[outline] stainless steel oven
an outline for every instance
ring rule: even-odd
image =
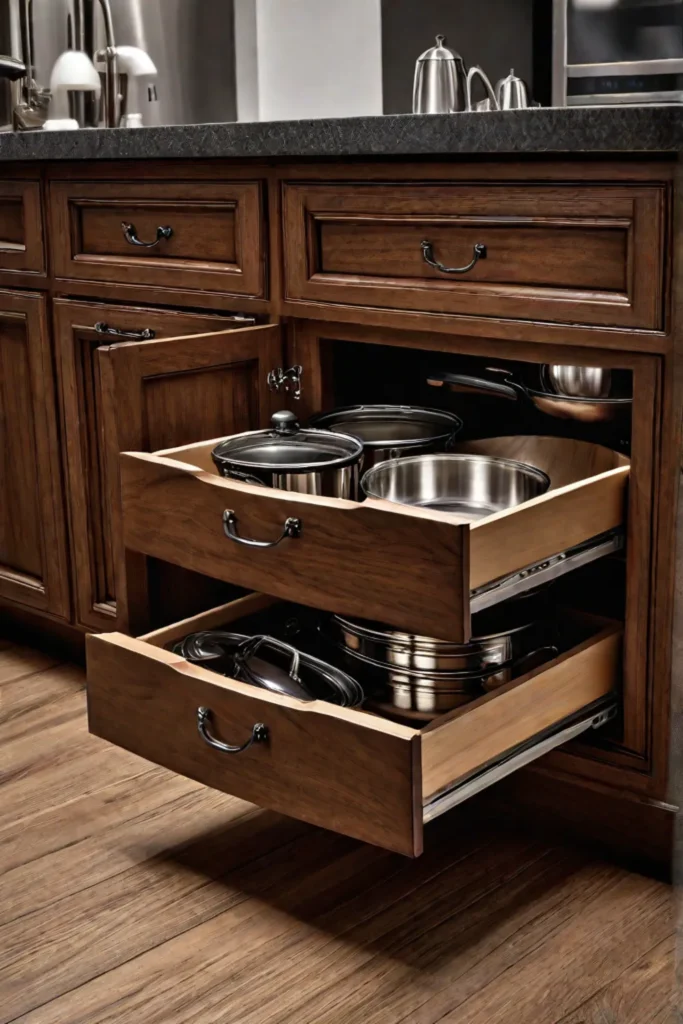
[[[683,0],[553,0],[553,104],[557,106],[683,102]]]

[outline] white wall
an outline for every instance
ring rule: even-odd
[[[258,113],[260,120],[277,120],[379,114],[383,112],[382,81],[381,0],[237,0],[237,5],[251,5],[255,13]],[[245,112],[254,110],[253,83],[253,65],[246,58],[238,70],[238,107],[241,119],[249,119]],[[253,30],[253,18],[238,10],[236,20],[238,53],[241,37],[245,47]]]

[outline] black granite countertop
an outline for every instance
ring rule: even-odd
[[[118,129],[0,134],[0,160],[162,159],[211,158],[278,158],[393,156],[436,156],[467,154],[672,152],[683,150],[683,105],[573,109],[547,108],[512,112],[441,115],[399,115],[294,121],[215,124],[134,129]]]

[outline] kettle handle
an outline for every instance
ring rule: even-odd
[[[491,110],[500,110],[500,105],[496,93],[490,80],[481,67],[476,65],[470,68],[467,74],[465,94],[466,106],[466,111],[470,112],[473,110],[472,101],[472,83],[475,77],[479,77],[484,85],[491,103]]]

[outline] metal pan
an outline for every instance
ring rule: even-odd
[[[311,417],[310,427],[357,437],[364,445],[363,469],[367,471],[379,462],[406,456],[446,451],[462,429],[462,420],[455,414],[447,411],[411,406],[377,404],[343,407]]]
[[[428,383],[433,386],[446,386],[451,390],[462,393],[477,393],[491,395],[510,400],[525,402],[547,415],[564,420],[574,420],[589,424],[596,424],[628,419],[632,404],[632,397],[615,397],[605,398],[583,397],[555,393],[543,387],[543,377],[539,375],[539,387],[533,388],[516,381],[509,371],[497,368],[487,368],[488,372],[499,375],[499,379],[494,380],[476,376],[446,372],[435,372],[429,376]]]
[[[441,454],[417,456],[380,463],[364,474],[361,484],[366,496],[388,500],[393,502],[452,513],[463,522],[471,522],[523,503],[545,493],[551,485],[547,475],[537,468],[509,459],[480,455],[452,454]]]

